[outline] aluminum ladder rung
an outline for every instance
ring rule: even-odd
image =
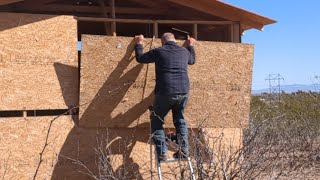
[[[165,161],[158,161],[157,159],[157,168],[158,176],[159,180],[162,180],[162,176],[161,165],[163,163],[169,163],[178,162],[187,161],[188,163],[189,168],[191,175],[191,179],[194,180],[195,180],[195,176],[192,165],[191,160],[191,159],[189,156],[188,158],[184,158],[180,159],[172,158],[168,159]],[[181,169],[181,164],[179,165],[180,167]]]
[[[184,158],[180,159],[174,158],[170,158],[165,161],[160,161],[160,163],[167,163],[178,162],[183,161],[187,161],[191,158]]]

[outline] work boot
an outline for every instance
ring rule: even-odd
[[[173,154],[173,158],[178,159],[186,159],[188,157],[188,153],[184,153],[183,151],[178,150],[177,152]]]
[[[167,155],[165,154],[160,154],[162,155],[157,155],[158,159],[158,161],[166,161],[167,159]]]

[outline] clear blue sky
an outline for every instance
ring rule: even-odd
[[[265,26],[264,31],[252,30],[246,31],[242,37],[243,43],[255,44],[255,53],[253,73],[253,90],[269,87],[265,79],[270,73],[279,73],[283,76],[285,80],[282,84],[311,84],[316,82],[315,75],[320,75],[320,9],[320,0],[307,0],[303,1],[293,0],[258,0],[254,1],[248,0],[224,0],[222,1],[239,7],[268,17],[277,20],[277,23]]]

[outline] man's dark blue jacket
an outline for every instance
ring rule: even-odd
[[[188,71],[188,64],[191,65],[195,63],[195,52],[193,46],[184,47],[178,46],[174,41],[168,41],[164,46],[160,48],[154,49],[146,53],[143,53],[143,45],[139,44],[135,45],[136,60],[140,63],[155,63],[156,69],[156,81],[155,94],[165,95],[184,94],[189,93],[190,86],[189,82]]]

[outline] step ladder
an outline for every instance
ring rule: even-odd
[[[190,157],[184,158],[177,158],[179,159],[174,158],[170,158],[165,161],[159,161],[157,157],[156,150],[154,152],[156,153],[152,153],[153,149],[153,142],[151,138],[150,141],[150,164],[151,180],[153,179],[153,170],[152,172],[153,166],[153,155],[154,155],[156,163],[157,168],[157,172],[158,178],[159,180],[163,180],[162,177],[161,164],[165,164],[170,163],[179,162],[179,166],[181,171],[181,162],[186,161],[187,161],[191,176],[191,178],[189,179],[196,180]],[[153,114],[153,107],[151,106],[149,106],[150,116],[152,112]],[[151,128],[151,122],[150,124],[150,135],[152,131]]]
[[[162,180],[162,177],[161,164],[166,163],[180,162],[179,163],[180,169],[181,171],[181,163],[182,161],[186,161],[188,162],[188,166],[191,174],[191,178],[189,179],[195,180],[195,176],[192,165],[191,160],[191,158],[189,157],[181,159],[177,159],[173,158],[168,159],[165,161],[161,161],[157,160],[157,156],[156,159],[157,163],[157,167],[158,179],[161,180]]]

